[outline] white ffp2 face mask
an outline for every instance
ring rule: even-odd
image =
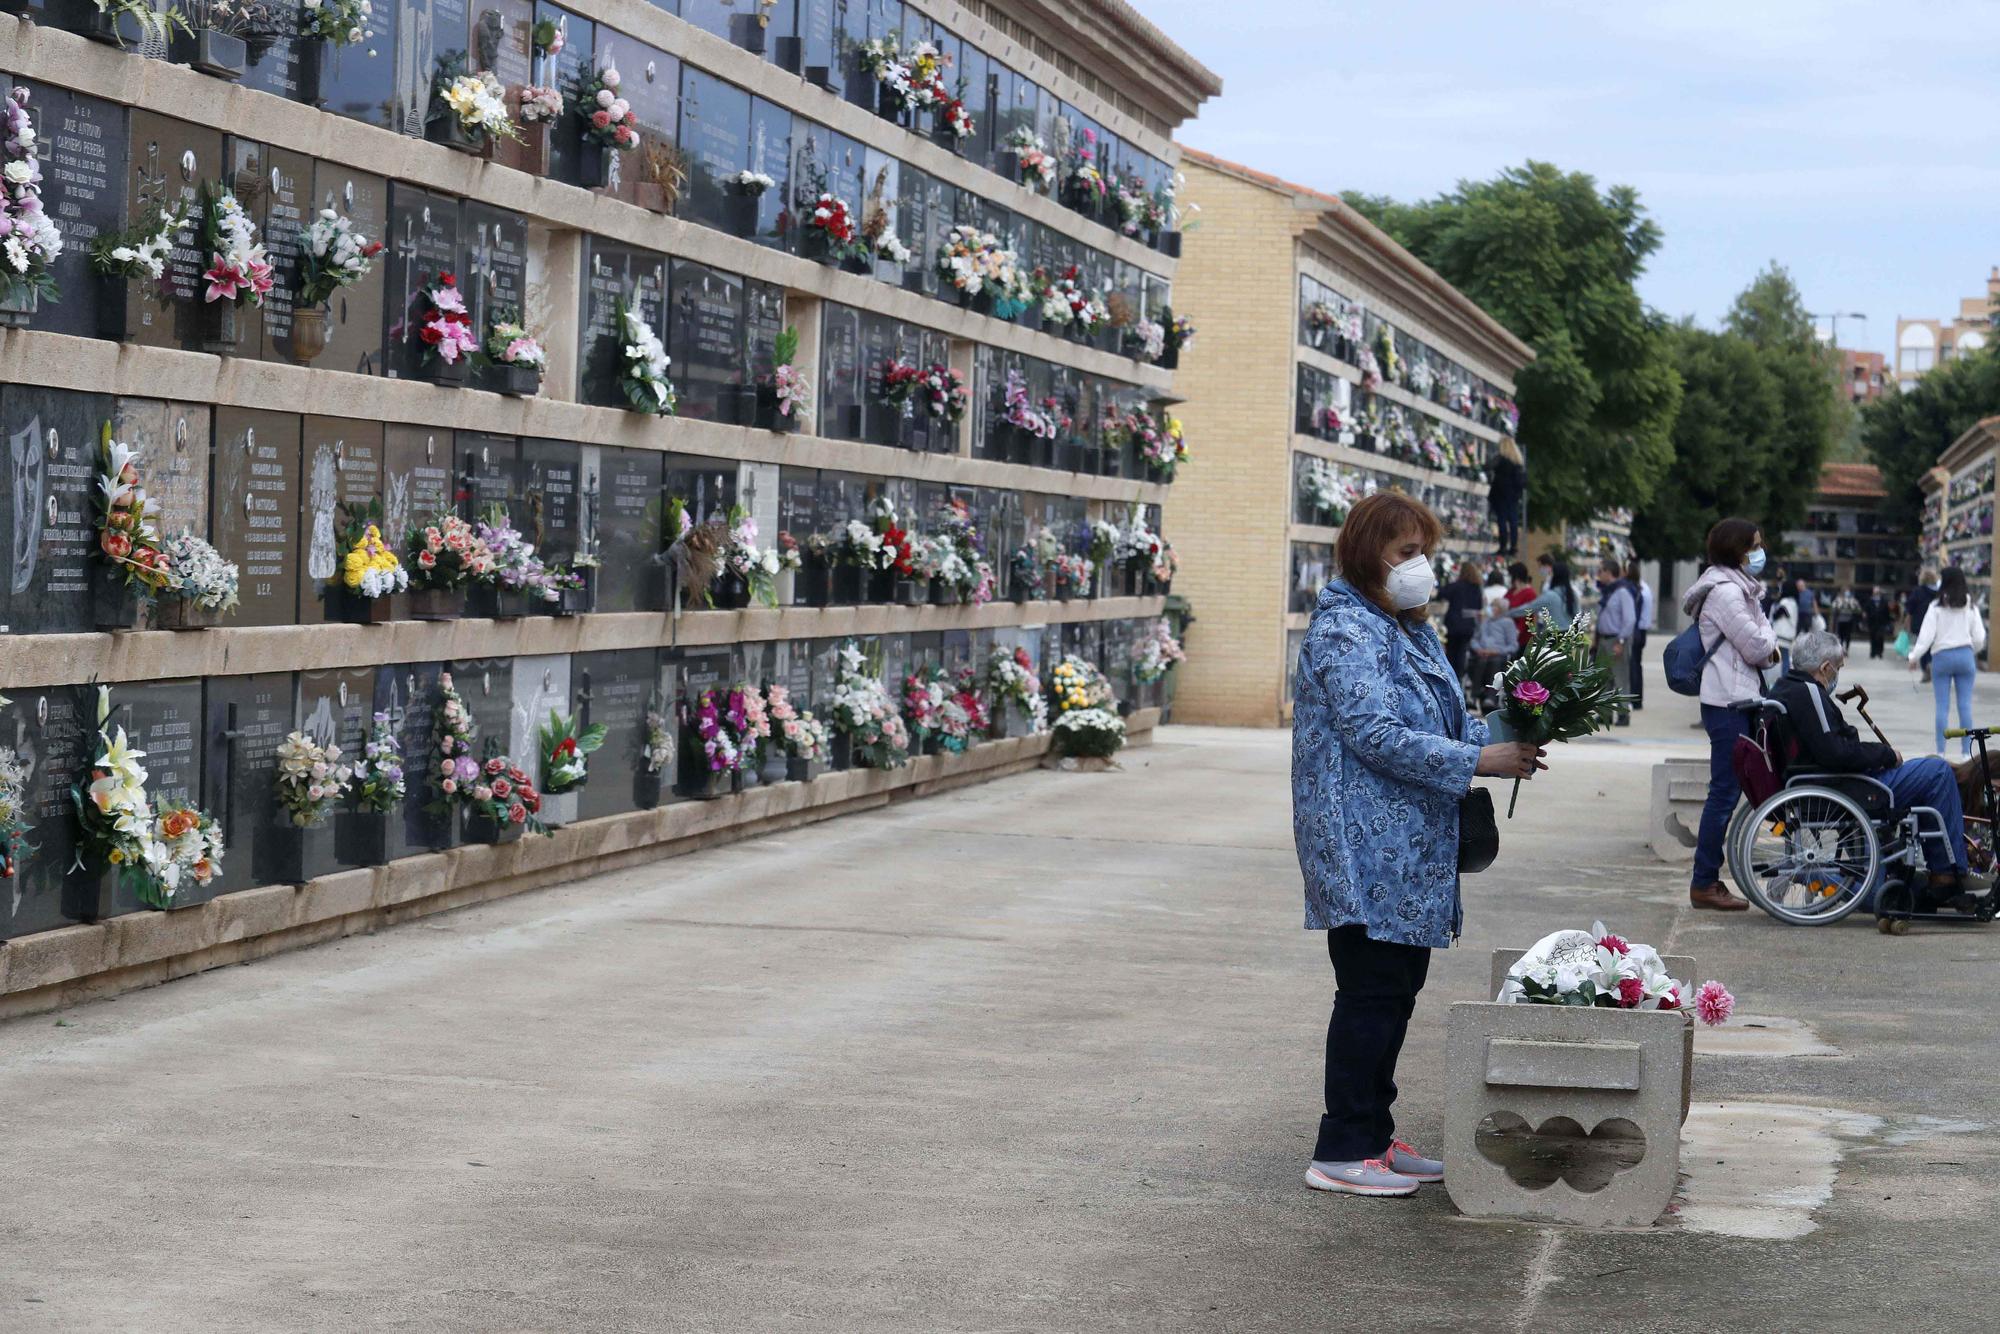
[[[1393,605],[1399,610],[1411,610],[1425,605],[1431,600],[1436,588],[1436,576],[1428,558],[1422,554],[1390,567],[1385,583],[1385,589]]]

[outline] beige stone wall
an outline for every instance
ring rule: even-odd
[[[1193,458],[1168,492],[1164,528],[1184,564],[1174,589],[1190,599],[1199,622],[1191,629],[1173,710],[1177,722],[1269,726],[1281,722],[1289,480],[1296,213],[1289,198],[1188,161],[1187,199],[1199,204],[1201,225],[1187,235],[1175,287],[1175,308],[1197,322],[1197,342],[1181,361],[1175,379]]]

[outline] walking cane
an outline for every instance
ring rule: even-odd
[[[1864,687],[1858,684],[1836,696],[1837,701],[1844,704],[1850,701],[1858,701],[1855,706],[1858,713],[1870,726],[1881,743],[1894,749],[1893,745],[1867,712],[1869,697]]]

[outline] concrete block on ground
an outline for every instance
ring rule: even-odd
[[[1668,759],[1652,768],[1652,797],[1649,821],[1649,843],[1657,857],[1666,862],[1691,862],[1708,787],[1708,762],[1704,759]]]

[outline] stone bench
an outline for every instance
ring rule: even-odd
[[[1707,759],[1668,759],[1653,767],[1649,827],[1649,843],[1656,856],[1667,862],[1691,861],[1709,785],[1709,764]]]

